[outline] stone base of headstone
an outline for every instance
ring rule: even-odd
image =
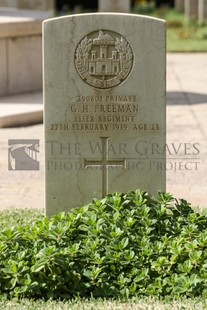
[[[42,12],[22,10],[4,9],[0,9],[0,88],[0,95],[6,95],[32,91],[41,90],[42,88],[42,21],[52,16],[47,12]]]
[[[1,0],[0,3],[0,7],[10,7],[20,9],[32,10],[43,11],[52,11],[53,13],[55,6],[55,0],[15,0]]]

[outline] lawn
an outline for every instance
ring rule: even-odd
[[[86,300],[76,300],[64,302],[48,301],[47,302],[41,301],[22,300],[18,301],[14,301],[0,302],[0,308],[6,310],[70,310],[120,310],[182,310],[202,310],[207,309],[207,300],[193,299],[185,299],[178,301],[162,302],[152,298],[150,299],[143,299],[141,300],[137,299],[130,300],[127,302],[116,301],[110,300],[92,300],[94,299]]]
[[[196,26],[182,26],[184,27],[174,28],[172,27],[167,29],[167,51],[170,52],[207,52],[207,26],[198,27]]]
[[[140,5],[134,8],[133,13],[149,15],[166,20],[167,24],[167,52],[207,52],[207,24],[199,25],[197,21],[193,20],[190,21],[185,18],[184,13],[175,11],[176,10],[165,7],[161,9],[156,10],[153,6],[149,5],[141,6]]]

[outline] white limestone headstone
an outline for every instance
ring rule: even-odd
[[[204,23],[207,19],[207,0],[198,0],[198,19],[200,24]]]
[[[184,11],[184,7],[185,5],[184,4],[185,0],[175,0],[175,8],[179,11]]]
[[[67,16],[44,21],[44,122],[45,126],[46,214],[50,216],[61,211],[68,211],[72,208],[87,204],[94,197],[100,198],[109,193],[122,192],[139,188],[154,193],[158,190],[165,190],[165,140],[166,136],[165,73],[166,52],[165,47],[165,24],[163,20],[130,14],[94,13]]]
[[[98,0],[98,11],[101,12],[114,12],[129,13],[130,11],[130,0]]]
[[[198,0],[185,0],[185,15],[187,19],[198,18]]]

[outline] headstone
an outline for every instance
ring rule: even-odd
[[[165,85],[165,22],[159,19],[130,14],[96,13],[67,16],[48,20],[44,22],[44,95],[45,120],[46,206],[46,214],[50,216],[64,210],[68,211],[72,208],[87,204],[94,197],[100,198],[109,193],[122,192],[139,188],[154,193],[158,190],[165,190],[165,135],[166,131]]]
[[[54,0],[14,0],[1,0],[0,3],[0,7],[10,7],[20,9],[32,10],[45,11],[54,11],[55,7],[55,5]]]
[[[98,0],[98,11],[101,12],[114,12],[129,13],[130,11],[130,0]]]
[[[198,1],[196,0],[185,0],[185,15],[187,19],[198,18]]]
[[[185,0],[175,0],[175,6],[176,10],[183,12],[184,10],[184,4]]]
[[[204,23],[207,19],[207,0],[198,0],[198,19],[200,24]]]

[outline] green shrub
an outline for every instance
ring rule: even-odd
[[[207,297],[207,217],[194,211],[185,200],[176,200],[170,194],[158,193],[156,197],[151,197],[145,192],[137,190],[122,194],[107,195],[104,199],[99,200],[95,199],[88,205],[65,214],[61,213],[49,219],[45,218],[31,224],[2,230],[0,234],[0,294],[7,298],[53,298],[53,299],[91,296],[98,297],[112,297],[116,298],[138,296],[178,297],[183,296],[191,297],[200,296]]]
[[[182,28],[183,26],[183,25],[182,21],[178,20],[170,20],[172,21],[167,21],[167,28]]]

